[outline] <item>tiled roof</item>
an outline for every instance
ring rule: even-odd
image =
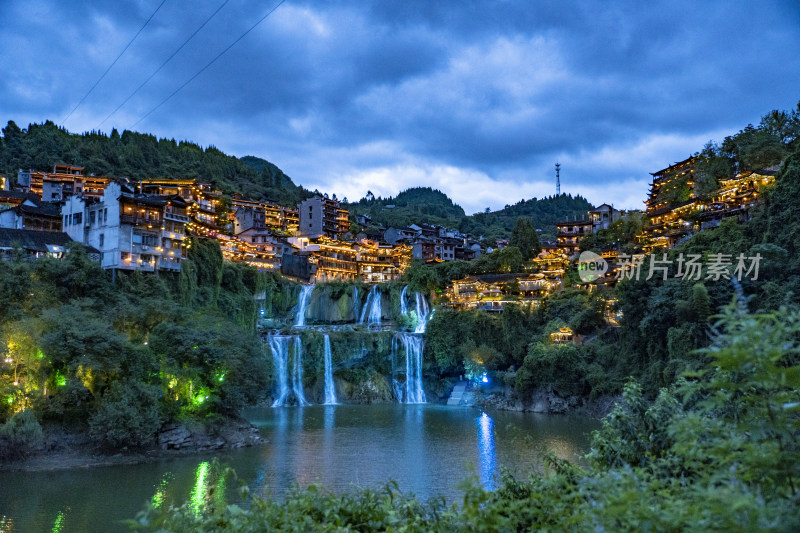
[[[26,250],[38,252],[46,252],[50,251],[47,245],[64,247],[74,241],[65,233],[61,232],[41,231],[20,229],[0,228],[0,247],[10,248],[18,245]]]

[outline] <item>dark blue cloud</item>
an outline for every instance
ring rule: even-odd
[[[195,80],[137,126],[138,130],[209,144],[240,154],[265,155],[302,183],[327,182],[374,168],[456,168],[475,179],[518,180],[545,173],[560,156],[597,160],[596,172],[646,180],[647,173],[701,148],[691,143],[737,130],[773,108],[791,108],[800,97],[800,8],[796,2],[616,2],[612,3],[500,1],[437,2],[402,0],[353,3],[289,1]],[[161,1],[112,3],[40,1],[0,3],[0,33],[4,36],[0,61],[0,121],[60,121],[80,99]],[[168,0],[144,32],[65,126],[75,131],[91,130],[219,6],[222,0],[182,3]],[[270,6],[255,1],[231,0],[207,27],[103,128],[129,128],[261,17]],[[576,170],[570,179],[589,184],[597,178],[589,170]],[[662,153],[651,147],[652,139],[667,139]],[[642,145],[655,160],[642,163]],[[625,167],[625,149],[636,151]],[[388,189],[409,185],[399,178]]]

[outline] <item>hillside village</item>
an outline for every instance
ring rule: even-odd
[[[84,244],[93,259],[110,271],[179,272],[193,237],[217,240],[225,260],[245,263],[263,271],[275,271],[303,283],[343,280],[380,283],[398,279],[414,259],[431,264],[452,261],[471,261],[509,245],[503,238],[491,243],[453,228],[421,222],[404,227],[384,227],[374,223],[368,214],[350,214],[334,196],[316,195],[292,206],[243,198],[239,193],[228,198],[210,184],[191,179],[115,179],[85,174],[83,167],[56,163],[51,171],[19,170],[13,185],[6,176],[0,180],[0,248],[5,259],[11,257],[19,246],[29,258],[61,256],[72,241]],[[735,217],[745,222],[762,189],[773,182],[778,166],[742,172],[720,182],[713,194],[696,195],[694,175],[701,157],[694,156],[652,173],[653,179],[645,210],[624,212],[605,203],[587,212],[583,218],[557,221],[555,241],[541,241],[540,251],[515,272],[484,272],[453,280],[442,301],[450,308],[500,311],[508,302],[538,303],[544,296],[564,286],[566,273],[583,249],[596,250],[611,266],[603,277],[582,287],[590,290],[600,284],[614,285],[620,276],[621,258],[643,259],[643,254],[670,248],[698,232],[718,226],[722,218]],[[618,229],[626,223],[637,228],[635,235],[620,235]]]

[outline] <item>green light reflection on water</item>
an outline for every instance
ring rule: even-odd
[[[206,461],[199,464],[197,468],[195,485],[190,496],[190,508],[198,515],[205,509],[206,497],[208,491],[207,482],[207,477],[210,466],[210,463]]]
[[[174,477],[171,472],[166,472],[163,477],[161,481],[156,485],[156,491],[151,500],[152,505],[155,509],[159,507],[164,503],[166,497],[166,493],[167,487],[169,483]]]
[[[64,525],[65,515],[64,511],[59,511],[52,528],[52,533],[59,533],[63,531]]]

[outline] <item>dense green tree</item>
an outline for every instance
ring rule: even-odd
[[[516,246],[521,252],[524,261],[529,261],[541,251],[541,247],[536,230],[531,224],[529,219],[523,217],[519,217],[511,233],[511,237],[509,243],[512,246]]]
[[[163,421],[163,417],[159,403],[159,388],[135,380],[121,380],[114,383],[109,391],[104,396],[103,401],[96,413],[89,420],[90,434],[96,439],[116,448],[149,444],[154,438]]]
[[[15,177],[18,168],[50,171],[55,163],[68,163],[85,166],[85,172],[114,177],[149,178],[195,178],[203,182],[210,182],[228,195],[239,193],[255,199],[270,199],[286,205],[294,205],[311,194],[298,186],[276,166],[262,159],[250,156],[240,159],[226,155],[213,147],[203,148],[191,142],[177,142],[172,139],[158,139],[154,136],[125,130],[121,134],[115,129],[108,136],[99,132],[89,132],[79,135],[73,134],[49,121],[39,124],[31,124],[23,131],[11,120],[4,129],[0,148],[0,173]]]

